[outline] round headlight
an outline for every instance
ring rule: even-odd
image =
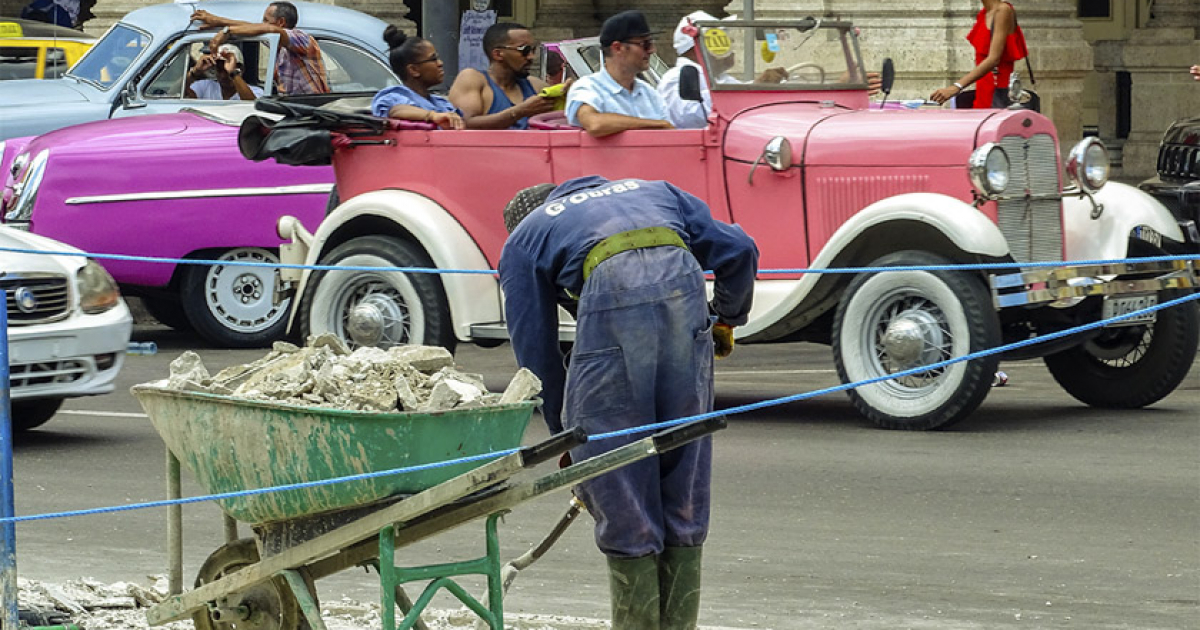
[[[1107,149],[1099,139],[1094,137],[1089,137],[1077,144],[1070,152],[1066,170],[1071,180],[1086,192],[1091,193],[1097,191],[1107,183],[1109,177],[1110,165]]]
[[[990,198],[1003,193],[1009,182],[1010,165],[1005,150],[994,143],[987,143],[974,151],[970,157],[968,166],[972,184],[986,197]]]

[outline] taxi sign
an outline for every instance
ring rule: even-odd
[[[731,39],[725,31],[719,28],[711,28],[704,31],[704,43],[705,47],[710,54],[717,58],[722,58],[728,56],[731,51]]]
[[[0,22],[0,37],[23,37],[23,31],[20,25],[12,22]]]

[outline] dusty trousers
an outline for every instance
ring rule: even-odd
[[[567,372],[563,420],[566,427],[580,426],[591,436],[704,413],[713,407],[713,349],[703,273],[692,254],[679,247],[657,247],[623,252],[597,266],[583,287],[577,318],[576,340]],[[709,523],[712,438],[706,437],[664,454],[628,465],[579,485],[577,492],[595,519],[595,541],[602,552],[611,557],[630,558],[661,554],[665,547],[692,547],[704,544]],[[616,438],[590,441],[572,452],[575,462],[647,436],[642,432]]]

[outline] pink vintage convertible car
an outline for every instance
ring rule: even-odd
[[[353,133],[334,144],[333,161],[342,203],[319,224],[286,217],[279,224],[285,262],[359,267],[353,270],[283,271],[282,278],[298,300],[293,320],[302,334],[333,332],[354,345],[497,343],[506,338],[501,290],[492,274],[375,272],[360,267],[435,267],[450,270],[494,270],[506,238],[501,209],[519,188],[588,174],[668,180],[708,201],[716,218],[740,224],[758,242],[761,270],[749,323],[736,331],[743,342],[810,340],[831,345],[840,376],[846,383],[918,370],[851,391],[860,412],[885,428],[922,429],[945,426],[971,413],[990,390],[997,355],[921,371],[934,362],[1131,312],[1197,286],[1196,261],[1101,267],[1068,262],[1196,252],[1168,210],[1134,188],[1107,182],[1108,162],[1103,145],[1090,138],[1069,152],[1070,187],[1062,187],[1056,128],[1041,114],[1023,110],[870,109],[855,29],[848,22],[807,20],[794,22],[702,22],[699,35],[714,107],[707,129],[627,132],[600,139],[556,122],[544,121],[531,131],[429,131],[398,128],[378,120],[310,121],[313,128]],[[1041,356],[1063,389],[1090,405],[1129,408],[1147,406],[1175,390],[1192,365],[1200,335],[1200,311],[1194,302],[1009,353],[1004,358]],[[942,269],[832,274],[802,273],[797,269],[1061,262],[1060,268]],[[782,84],[754,83],[767,64],[790,67],[792,79]],[[564,317],[563,338],[569,340],[573,329]],[[303,125],[304,111],[286,120]]]

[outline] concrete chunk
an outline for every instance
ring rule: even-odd
[[[499,404],[515,404],[535,397],[542,389],[542,384],[536,375],[526,368],[520,368],[510,382],[499,400]]]

